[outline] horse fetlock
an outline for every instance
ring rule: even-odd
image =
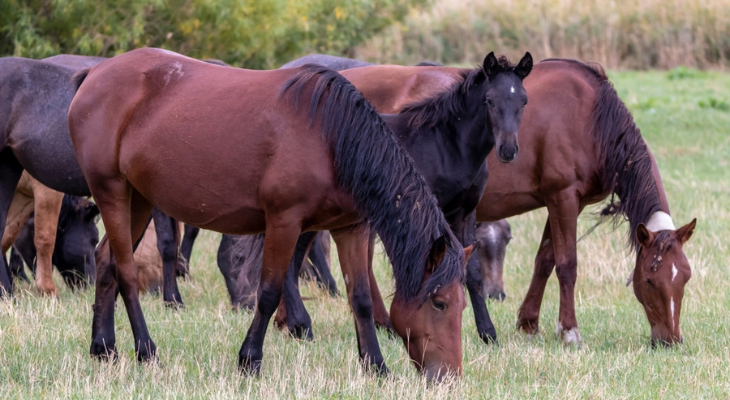
[[[558,321],[556,329],[556,333],[561,339],[564,344],[568,345],[572,345],[576,346],[581,344],[582,340],[577,326],[572,327],[570,328],[564,327],[562,323]]]

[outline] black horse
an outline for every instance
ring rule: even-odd
[[[384,115],[383,119],[394,133],[400,144],[412,158],[417,169],[426,179],[454,233],[464,246],[475,242],[475,209],[482,195],[487,179],[486,157],[498,140],[504,149],[514,146],[512,151],[499,152],[502,162],[509,162],[516,157],[518,130],[527,95],[521,83],[532,69],[532,58],[528,52],[515,67],[504,58],[498,59],[491,52],[485,59],[483,65],[464,74],[463,79],[444,92],[407,107],[400,114]],[[299,265],[292,263],[285,284],[283,298],[286,305],[287,323],[290,333],[298,337],[305,336],[311,338],[311,320],[305,309],[298,290]],[[476,270],[467,273],[467,286],[471,292],[476,289],[482,297],[481,276],[478,263],[474,259],[468,268]],[[487,342],[496,342],[496,332],[487,313],[490,329],[480,329],[481,338]],[[294,258],[301,257],[300,252],[307,248],[313,236],[304,234],[300,238]],[[479,285],[470,283],[471,276]],[[371,240],[371,255],[374,241],[374,236]]]
[[[98,207],[92,202],[85,198],[66,194],[63,200],[58,222],[56,238],[52,261],[60,273],[67,285],[73,289],[86,286],[87,280],[93,281],[95,274],[94,265],[87,261],[93,259],[96,246],[99,241],[99,234],[96,224],[99,213]],[[9,264],[13,275],[22,279],[28,279],[24,272],[23,261],[35,274],[36,249],[34,243],[34,218],[32,214],[24,225],[12,246]]]
[[[104,58],[61,55],[45,60],[36,60],[14,57],[0,58],[0,91],[4,99],[0,106],[0,234],[4,231],[10,205],[23,169],[27,170],[34,178],[54,190],[78,196],[90,196],[90,192],[78,164],[69,133],[67,118],[68,108],[76,91],[71,78],[80,68],[98,64]],[[177,252],[174,238],[177,226],[172,220],[156,212],[155,219],[163,262],[170,265],[169,270],[174,271]],[[12,294],[12,277],[4,257],[0,257],[0,297],[7,293]],[[166,282],[164,296],[166,303],[182,304],[177,287]]]

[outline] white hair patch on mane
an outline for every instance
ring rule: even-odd
[[[663,230],[676,230],[670,215],[662,211],[656,211],[651,217],[649,221],[646,225],[647,229],[653,232],[657,232]]]

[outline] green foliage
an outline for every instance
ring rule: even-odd
[[[667,77],[669,80],[682,79],[696,79],[705,78],[706,74],[694,68],[688,68],[684,66],[679,66],[667,72]]]
[[[198,58],[218,58],[235,65],[253,68],[273,68],[292,59],[309,52],[344,54],[353,47],[394,22],[403,19],[412,8],[425,4],[429,0],[299,0],[130,0],[123,2],[115,0],[4,0],[0,5],[0,54],[39,58],[65,53],[105,56],[111,56],[144,46],[162,47]]]
[[[713,97],[709,97],[708,99],[704,100],[700,100],[698,103],[699,107],[704,108],[708,108],[717,110],[722,111],[730,111],[730,103],[724,100]]]

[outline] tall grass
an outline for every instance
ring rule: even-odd
[[[516,58],[528,50],[538,59],[553,57],[567,57],[599,62],[609,68],[645,69],[654,68],[671,68],[682,65],[703,68],[726,68],[730,57],[730,1],[723,0],[436,0],[433,8],[426,11],[413,11],[403,23],[395,24],[356,49],[357,57],[377,62],[391,62],[411,64],[427,59],[448,63],[477,63],[490,51],[507,54]]]

